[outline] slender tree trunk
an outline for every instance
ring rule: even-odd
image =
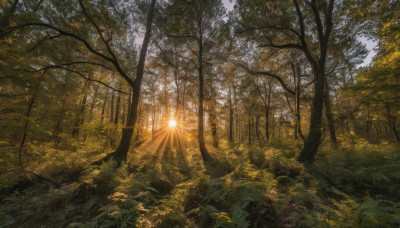
[[[185,120],[186,122],[185,107],[186,90],[187,82],[187,71],[185,74],[185,78],[184,78],[185,80],[183,86],[182,102],[181,109],[182,128],[182,135],[184,135],[185,131],[185,125],[186,127]]]
[[[33,106],[34,102],[36,98],[36,92],[32,98],[31,98],[29,103],[28,108],[26,115],[27,120],[26,120],[25,124],[23,137],[20,144],[19,155],[19,162],[22,169],[24,169],[24,166],[22,160],[22,156],[23,148],[27,135],[29,127],[29,121],[31,110]]]
[[[90,111],[90,115],[91,117],[94,109],[94,108],[97,97],[98,89],[99,88],[98,83],[95,88],[94,94],[93,97],[91,106]]]
[[[123,109],[121,117],[121,122],[123,126],[125,124],[126,114],[126,96],[124,99],[123,105]]]
[[[215,91],[212,85],[211,88],[211,97],[209,115],[209,120],[212,134],[213,146],[214,148],[218,148],[219,145],[217,133],[217,123],[216,106]]]
[[[136,77],[131,85],[132,89],[132,102],[130,106],[130,114],[127,121],[126,127],[123,129],[121,141],[116,151],[112,155],[119,164],[123,161],[126,161],[128,152],[129,151],[130,143],[133,133],[137,117],[137,109],[139,102],[140,97],[141,83],[143,78],[145,62],[148,47],[150,40],[152,27],[154,8],[155,8],[156,0],[152,0],[150,6],[149,11],[147,17],[147,21],[146,30],[141,50],[140,52],[138,65],[136,73]]]
[[[331,109],[331,105],[329,97],[330,97],[329,90],[329,86],[327,81],[325,78],[325,91],[324,98],[325,114],[328,122],[328,126],[330,134],[330,137],[335,147],[337,147],[337,141],[334,123],[334,119],[333,114]]]
[[[248,118],[248,143],[250,146],[252,142],[251,135],[252,137],[251,133],[252,129],[251,128],[251,116],[249,113]]]
[[[238,116],[237,101],[236,88],[234,84],[232,88],[233,89],[234,99],[233,101],[234,105],[235,115],[234,113],[235,119],[235,135],[236,139],[240,141],[240,133]]]
[[[152,138],[154,138],[155,131],[156,127],[155,129],[156,125],[155,127],[156,121],[156,113],[155,98],[156,97],[152,96],[152,104],[153,102],[152,107]]]
[[[260,141],[259,126],[259,121],[260,117],[258,114],[256,117],[255,128],[257,140]]]
[[[80,125],[83,125],[85,121],[85,112],[87,101],[87,95],[85,94],[83,98],[80,112],[81,116],[80,114]]]
[[[113,123],[114,121],[114,96],[115,92],[113,89],[112,94],[110,109],[111,113],[110,122]]]
[[[228,98],[229,108],[229,135],[228,139],[231,144],[233,141],[233,113],[232,96],[232,88],[233,87],[229,86]]]
[[[101,115],[101,123],[105,122],[104,121],[105,107],[107,102],[108,94],[108,89],[109,91],[108,87],[105,94],[105,96],[102,108]]]
[[[82,89],[82,91],[84,94],[81,101],[80,102],[79,110],[77,113],[75,122],[74,127],[72,133],[72,137],[76,138],[77,137],[79,136],[80,127],[84,122],[84,117],[87,100],[87,89],[89,86],[89,81],[85,81],[85,83]]]
[[[304,141],[304,136],[301,129],[301,121],[300,108],[301,110],[300,103],[301,85],[301,71],[300,66],[297,66],[296,69],[296,73],[297,77],[295,79],[295,85],[296,83],[295,92],[295,103],[296,121],[296,131],[295,129],[296,135],[296,140],[297,138],[297,132]]]
[[[79,132],[79,128],[85,123],[85,112],[87,101],[87,94],[85,94],[83,98],[80,112],[80,118],[79,127],[77,128]],[[83,137],[84,140],[86,140],[86,134],[84,134]]]
[[[265,108],[265,120],[266,122],[265,127],[266,135],[266,139],[268,142],[270,138],[269,131],[269,116],[271,100],[272,86],[272,81],[270,81],[268,85],[268,89],[266,88],[267,105],[266,103]]]
[[[141,122],[142,118],[142,102],[139,103],[137,114],[138,112],[138,119],[137,123],[138,122],[137,126],[138,126],[137,128],[135,140],[138,141],[140,140],[140,132],[142,121]]]
[[[176,67],[174,70],[174,79],[176,87],[176,104],[174,116],[174,120],[179,121],[180,117],[180,86],[178,80],[178,64],[177,62]]]
[[[199,85],[199,97],[198,118],[198,141],[201,154],[204,162],[211,160],[211,157],[208,152],[205,145],[204,134],[204,116],[203,112],[204,112],[203,108],[204,94],[204,88],[203,67],[203,42],[202,25],[201,16],[199,16],[198,20],[199,30],[199,34],[198,45],[199,49],[198,60]]]
[[[119,115],[120,109],[120,95],[118,95],[116,106],[115,115],[114,123],[117,124],[118,124]]]
[[[218,148],[218,144],[217,127],[217,122],[215,112],[215,110],[210,110],[210,118],[209,118],[211,130],[212,135],[213,145],[214,148]]]

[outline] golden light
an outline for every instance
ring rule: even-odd
[[[175,128],[177,123],[176,122],[175,120],[169,120],[169,127],[174,128]]]

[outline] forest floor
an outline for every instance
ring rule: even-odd
[[[329,143],[323,144],[320,149],[315,164],[307,167],[296,161],[295,157],[301,146],[301,142],[292,140],[274,141],[267,144],[229,144],[222,140],[218,149],[208,147],[215,160],[205,166],[198,150],[190,140],[186,141],[185,159],[176,158],[174,148],[168,158],[163,160],[154,159],[153,153],[142,146],[132,152],[127,163],[118,168],[113,160],[99,165],[88,165],[109,153],[111,150],[104,151],[95,139],[76,145],[74,150],[53,149],[51,144],[29,145],[31,152],[40,155],[41,159],[28,165],[26,169],[61,184],[57,185],[24,172],[15,171],[0,174],[0,227],[400,227],[400,147],[383,142],[379,144],[371,144],[361,139],[355,139],[350,143],[348,139],[342,137],[339,149],[331,149]],[[7,148],[6,143],[2,143],[2,149]]]

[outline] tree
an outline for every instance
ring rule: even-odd
[[[334,10],[339,4],[334,5],[335,0],[323,1],[300,1],[295,0],[291,1],[259,1],[239,0],[236,12],[239,26],[238,33],[245,34],[249,36],[258,43],[259,47],[276,49],[280,50],[289,49],[301,51],[310,64],[314,78],[314,92],[311,112],[309,133],[305,140],[303,149],[298,157],[299,161],[312,163],[321,140],[321,130],[324,87],[326,63],[330,38],[333,28],[333,22]],[[313,35],[317,39],[312,39]]]
[[[213,1],[209,0],[201,1],[200,0],[188,1],[178,0],[180,1],[168,2],[164,8],[163,17],[158,22],[160,29],[170,37],[173,38],[179,38],[187,40],[189,42],[187,45],[190,51],[196,57],[197,61],[192,63],[196,64],[198,72],[198,87],[199,91],[198,100],[198,141],[200,150],[202,157],[205,162],[211,160],[211,158],[205,145],[204,132],[204,79],[204,67],[205,63],[210,56],[207,56],[214,47],[215,49],[215,39],[220,32],[223,22],[221,18],[225,14],[221,1]]]
[[[79,44],[84,49],[79,51],[88,51],[92,57],[105,63],[100,63],[93,61],[73,61],[68,63],[48,65],[39,70],[56,69],[60,69],[71,72],[87,79],[80,71],[70,68],[67,66],[82,65],[95,65],[109,70],[112,68],[105,64],[111,65],[133,90],[133,99],[130,108],[130,115],[123,133],[121,141],[116,151],[107,157],[114,157],[120,163],[126,159],[137,116],[137,111],[140,95],[141,83],[143,78],[145,61],[147,50],[150,40],[154,11],[156,0],[152,0],[149,6],[147,15],[146,30],[141,50],[140,52],[138,65],[136,71],[136,77],[132,79],[118,57],[118,55],[122,54],[120,49],[116,50],[111,42],[114,34],[111,30],[118,32],[119,27],[107,24],[116,20],[107,10],[102,11],[108,16],[96,22],[92,13],[97,13],[93,4],[88,10],[85,6],[82,0],[78,1],[80,8],[78,11],[70,5],[61,4],[57,5],[53,5],[55,10],[61,11],[64,10],[70,10],[72,17],[69,19],[79,22],[82,15],[89,24],[90,27],[86,30],[76,30],[70,28],[64,20],[66,18],[53,18],[49,20],[42,15],[31,22],[19,25],[6,29],[7,33],[26,28],[31,28],[36,29],[40,32],[47,31],[47,35],[36,43],[36,47],[49,40],[61,38],[65,38]],[[99,42],[102,47],[101,51],[93,45],[93,41]],[[99,2],[97,6],[99,6],[98,10],[104,10],[103,2]],[[47,14],[46,17],[54,17],[53,14]],[[111,6],[115,9],[115,4]]]

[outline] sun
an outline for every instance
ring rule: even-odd
[[[175,128],[177,123],[176,122],[175,120],[169,120],[169,127],[174,128]]]

